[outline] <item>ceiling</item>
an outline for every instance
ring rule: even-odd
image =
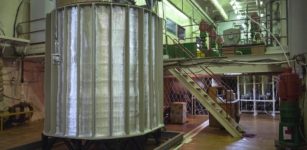
[[[249,14],[257,12],[259,16],[261,14],[264,4],[266,0],[195,0],[204,11],[207,12],[210,17],[215,21],[219,21],[224,20],[223,16],[221,15],[221,11],[217,9],[217,8],[214,4],[213,5],[214,1],[218,2],[221,7],[222,5],[222,7],[227,15],[228,15],[233,12],[234,12],[239,15],[240,14],[246,14],[247,11],[248,13]]]

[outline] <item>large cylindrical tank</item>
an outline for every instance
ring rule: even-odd
[[[44,134],[48,136],[73,138],[78,139],[106,139],[126,137],[142,135],[163,127],[162,109],[163,101],[163,88],[162,73],[163,69],[162,50],[162,20],[149,10],[135,6],[110,3],[87,2],[85,3],[76,3],[59,7],[48,16],[47,23],[47,29],[45,84],[45,117]]]

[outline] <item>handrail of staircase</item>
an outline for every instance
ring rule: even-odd
[[[219,76],[216,76],[218,79],[219,80],[229,89],[231,90],[232,88],[228,86],[228,84],[223,81]],[[205,66],[205,67],[210,73],[214,75],[214,72],[207,67],[209,66]]]
[[[230,112],[232,111],[230,106],[230,104],[226,98],[226,102],[225,100],[222,101],[220,101],[226,105],[224,107],[219,104],[221,103],[218,103],[221,107],[222,108],[227,112],[227,110],[230,110]],[[196,78],[202,83],[205,85],[208,85],[202,81],[190,68],[186,68],[190,71],[190,73],[194,75],[195,77]],[[179,71],[178,69],[180,69],[181,72],[182,70],[184,74],[188,76],[189,76],[189,73],[184,70],[184,69],[177,67],[176,66],[176,70]],[[199,86],[199,83],[195,81],[192,77],[190,77],[201,89],[207,93],[206,89],[202,88],[200,84]]]
[[[190,59],[195,58],[195,55],[192,53],[181,44],[180,41],[177,40],[166,34],[165,33],[166,37],[167,37],[172,40],[176,47],[177,47],[187,55]]]
[[[205,67],[200,66],[200,68],[204,71],[217,82],[219,83],[217,84],[219,84],[226,90],[231,90],[231,89],[222,79],[217,76],[207,67],[203,68]]]
[[[177,72],[178,71],[182,71],[184,74],[188,76],[193,80],[194,80],[194,83],[195,81],[197,85],[203,90],[206,92],[206,89],[202,88],[198,83],[198,81],[197,83],[191,76],[189,76],[189,73],[183,69],[178,67],[176,67]],[[197,77],[195,73],[191,72],[191,71],[188,67],[188,69],[195,77],[196,78],[201,81],[201,80],[198,76]]]
[[[224,81],[213,73],[208,67],[204,67],[200,66],[201,69],[203,70],[217,82],[225,89],[223,90],[227,90],[225,91],[226,93],[227,91],[228,90],[232,90],[232,88],[227,85]],[[230,109],[232,109],[230,105],[232,101],[231,101],[226,98],[226,111],[227,109],[231,111],[233,111]]]
[[[209,85],[202,81],[202,79],[197,76],[190,68],[186,68],[188,69],[190,73],[192,73],[195,77],[196,78],[202,83],[206,86],[208,87]],[[208,90],[204,88],[206,87],[202,88],[204,91]],[[197,84],[199,83],[197,82],[196,82]],[[195,81],[193,78],[192,79]],[[188,74],[188,73],[187,72],[187,74]],[[201,87],[201,86],[200,85],[200,87]]]
[[[200,66],[208,75],[221,85],[224,90],[226,90],[225,92],[227,92],[227,90],[232,90],[231,89],[224,81],[219,78],[217,78],[217,77],[210,69],[206,67],[208,69],[206,69],[201,66]],[[230,105],[230,103],[231,101],[226,98],[224,101],[221,102],[225,103],[225,108],[226,112],[228,110],[232,111],[232,109]],[[189,71],[194,74],[195,77],[197,75],[194,73],[193,73],[194,72],[190,69],[188,69]],[[204,82],[203,84],[205,84]]]

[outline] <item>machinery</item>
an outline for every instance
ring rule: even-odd
[[[241,33],[240,29],[232,28],[230,29],[224,30],[223,34],[224,36],[224,46],[227,46],[236,45],[240,42],[241,38]]]
[[[198,56],[203,57],[204,55],[207,56],[219,56],[219,52],[215,49],[217,48],[221,48],[221,43],[222,45],[223,41],[222,37],[218,37],[214,26],[209,24],[203,20],[202,20],[199,25],[199,29],[200,33],[199,37],[197,40],[197,44],[200,51],[199,52]]]
[[[202,20],[199,25],[200,35],[200,40],[198,42],[200,50],[204,53],[208,50],[209,50],[209,47],[207,45],[207,32],[209,28],[209,24],[206,22]]]
[[[295,148],[299,147],[302,141],[302,139],[300,133],[300,113],[299,102],[298,102],[300,94],[300,80],[298,75],[294,73],[292,73],[292,69],[291,68],[287,68],[280,76],[279,82],[279,86],[278,91],[280,99],[280,114],[279,135],[279,144],[284,147],[288,147]]]

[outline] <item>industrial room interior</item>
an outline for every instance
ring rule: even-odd
[[[306,84],[307,28],[307,1],[302,0],[118,0],[1,0],[0,6],[0,149],[13,149],[96,150],[227,150],[307,150],[307,100]]]

